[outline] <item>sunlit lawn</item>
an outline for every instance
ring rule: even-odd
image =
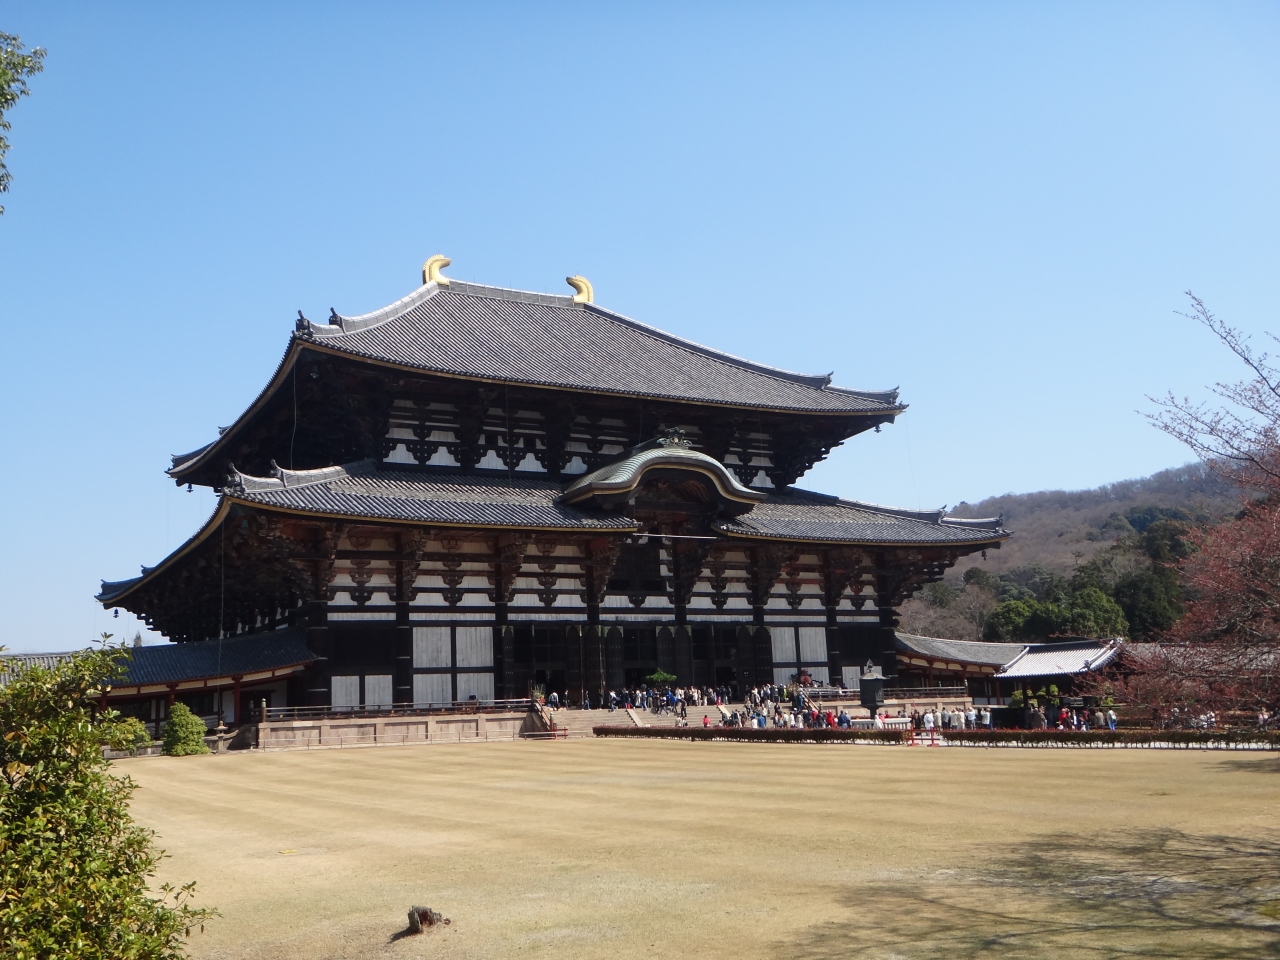
[[[1112,957],[1259,958],[1280,956],[1280,761],[1270,754],[1140,750],[1004,750],[583,740],[390,748],[130,760],[116,765],[139,781],[135,815],[161,833],[167,879],[198,879],[203,902],[224,915],[191,941],[195,957],[673,957],[723,958]],[[410,905],[428,904],[453,919],[450,927],[396,940]]]

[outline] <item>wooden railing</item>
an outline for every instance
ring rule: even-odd
[[[924,700],[947,699],[967,699],[970,695],[967,686],[939,686],[937,687],[907,687],[885,688],[884,693],[885,700]]]
[[[480,713],[504,713],[528,711],[533,703],[529,698],[503,700],[471,700],[424,704],[402,703],[385,706],[357,706],[345,707],[323,706],[267,707],[254,720],[263,722],[349,718]]]

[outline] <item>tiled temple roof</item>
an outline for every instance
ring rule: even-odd
[[[130,659],[124,661],[124,675],[111,680],[116,688],[181,682],[238,676],[298,666],[314,661],[316,656],[307,645],[303,632],[295,627],[229,638],[191,643],[129,647]],[[74,654],[64,653],[0,655],[0,686],[11,677],[16,667],[35,666],[49,668]]]
[[[279,470],[276,477],[257,478],[237,473],[223,490],[236,500],[293,511],[398,522],[568,530],[635,530],[635,522],[617,515],[589,512],[558,502],[562,487],[554,481],[502,475],[474,475],[399,467],[369,460],[341,466],[304,471]]]
[[[219,506],[199,532],[154,568],[143,568],[142,576],[122,581],[103,581],[98,600],[108,604],[135,588],[155,571],[168,566],[215,531],[233,505],[239,504],[318,517],[460,527],[539,530],[623,535],[639,530],[635,520],[612,512],[561,503],[562,485],[551,479],[500,473],[467,473],[366,460],[340,466],[296,471],[277,469],[275,477],[255,477],[236,472],[225,481]],[[999,543],[1008,536],[997,520],[951,522],[940,511],[916,512],[862,503],[790,489],[769,495],[743,516],[718,522],[719,532],[742,538],[858,545],[949,546],[978,548]]]
[[[1021,644],[977,642],[927,637],[898,632],[895,635],[895,648],[901,652],[933,660],[972,665],[1000,667],[1019,655],[1024,648]]]
[[[999,678],[1031,678],[1074,675],[1097,671],[1114,660],[1124,647],[1124,641],[1119,638],[1108,640],[1084,639],[1064,642],[1027,645],[1018,656],[1010,660],[999,674]]]
[[[831,413],[892,414],[901,411],[896,391],[858,391],[830,386],[830,376],[797,374],[748,361],[672,335],[588,303],[576,303],[572,298],[452,281],[445,288],[431,282],[389,307],[358,317],[331,316],[329,324],[300,323],[298,337],[341,353],[430,371],[504,382],[583,389],[598,392],[757,408]]]
[[[744,516],[718,523],[718,528],[728,535],[783,540],[860,544],[904,544],[937,545],[997,542],[1007,537],[999,519],[981,520],[952,520],[942,511],[911,511],[848,500],[806,491],[792,489],[770,496]]]

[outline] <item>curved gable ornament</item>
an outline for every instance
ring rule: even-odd
[[[625,456],[579,478],[571,484],[559,498],[561,503],[583,505],[590,501],[605,507],[625,505],[647,481],[658,479],[679,484],[691,481],[699,482],[710,491],[724,514],[740,516],[765,499],[768,494],[743,486],[729,469],[718,461],[693,449],[681,430],[676,429],[635,447]]]
[[[566,277],[566,282],[574,289],[575,293],[572,299],[575,304],[590,304],[594,302],[594,292],[592,284],[584,277],[580,275],[574,275],[576,276]]]

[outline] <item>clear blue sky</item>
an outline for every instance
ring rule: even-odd
[[[13,186],[0,227],[4,471],[0,472],[4,644],[18,650],[79,647],[105,629],[132,636],[133,618],[111,619],[92,602],[100,578],[127,578],[179,545],[209,513],[212,495],[179,491],[163,474],[169,455],[205,444],[253,398],[280,359],[299,307],[312,317],[369,311],[410,292],[429,253],[448,253],[456,278],[563,293],[566,274],[586,274],[603,306],[746,357],[868,388],[899,386],[912,409],[884,433],[857,438],[804,479],[811,488],[897,505],[933,507],[1010,491],[1089,487],[1186,462],[1184,449],[1143,422],[1147,393],[1193,392],[1236,371],[1201,330],[1176,314],[1189,287],[1230,320],[1251,330],[1280,329],[1280,6],[1248,3],[876,4],[101,4],[0,2],[0,29],[49,49],[46,71],[11,116]]]

